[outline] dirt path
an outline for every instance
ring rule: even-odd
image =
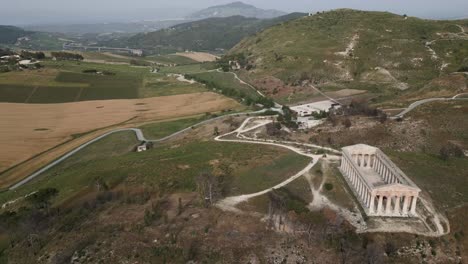
[[[329,200],[322,192],[323,187],[328,178],[326,173],[316,187],[314,184],[314,175],[310,174],[310,169],[316,165],[320,159],[327,164],[331,162],[335,162],[341,158],[335,155],[327,155],[326,159],[319,155],[314,155],[307,153],[299,147],[304,145],[293,142],[260,140],[256,138],[248,137],[242,134],[256,129],[271,122],[265,117],[261,118],[249,117],[236,130],[215,138],[216,141],[254,144],[263,144],[281,147],[289,149],[301,155],[312,158],[312,161],[302,170],[276,186],[254,193],[228,197],[220,201],[216,204],[220,209],[239,213],[245,213],[236,207],[239,204],[255,197],[263,195],[275,189],[283,187],[300,177],[303,176],[308,180],[313,199],[308,206],[309,210],[314,211],[320,210],[326,207],[336,212],[344,218],[352,225],[356,228],[356,232],[360,233],[373,232],[403,232],[428,236],[438,237],[446,234],[450,231],[449,223],[446,217],[437,211],[430,200],[423,197],[419,197],[423,206],[418,209],[419,218],[397,219],[387,219],[373,218],[371,226],[369,226],[362,213],[357,209],[360,206],[354,202],[354,211],[340,206]],[[254,125],[248,126],[253,119],[258,119]],[[236,135],[236,139],[226,139],[225,137]],[[435,226],[435,230],[431,229],[430,220]],[[292,147],[295,143],[298,147]],[[415,224],[419,225],[419,227],[413,226]]]

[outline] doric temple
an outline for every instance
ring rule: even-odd
[[[364,210],[368,216],[403,217],[409,217],[416,216],[417,199],[421,190],[379,149],[365,144],[359,144],[342,148],[342,157],[340,170],[348,184],[361,204]]]

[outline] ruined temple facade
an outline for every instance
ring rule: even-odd
[[[421,190],[379,149],[368,145],[359,144],[342,148],[342,157],[340,170],[352,191],[361,204],[364,210],[368,216],[401,217],[410,217],[417,216],[416,209],[418,197]]]

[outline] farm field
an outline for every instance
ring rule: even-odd
[[[142,57],[129,56],[122,54],[118,54],[107,52],[77,52],[84,57],[85,61],[90,62],[117,64],[130,64],[132,60],[137,62],[146,63],[172,64],[177,64],[181,65],[198,63],[198,61],[192,59],[188,56],[184,56],[181,54],[155,55],[148,56]]]
[[[129,100],[114,100],[94,101],[60,104],[22,104],[0,103],[0,113],[11,113],[0,121],[0,143],[2,147],[0,151],[0,171],[19,163],[70,139],[77,135],[102,128],[113,126],[131,120],[135,123],[156,120],[161,120],[214,112],[226,109],[237,109],[241,106],[233,100],[214,93],[206,92],[192,94]],[[1,186],[12,179],[2,175],[0,181]]]
[[[0,201],[4,202],[11,199],[28,194],[34,190],[51,187],[59,189],[59,195],[55,201],[58,204],[87,190],[92,189],[97,180],[104,182],[109,188],[114,188],[121,183],[128,187],[144,185],[157,189],[162,192],[190,192],[196,190],[196,177],[203,172],[219,173],[221,167],[227,165],[231,171],[225,183],[227,188],[233,192],[245,193],[259,191],[279,183],[306,166],[308,159],[284,149],[270,146],[259,146],[247,144],[235,144],[210,141],[194,141],[173,145],[161,145],[154,149],[141,153],[131,152],[132,148],[137,144],[134,134],[129,132],[122,132],[110,136],[88,147],[18,190],[14,192],[5,192],[0,195]],[[282,170],[276,170],[280,164]]]
[[[151,61],[156,63],[165,64],[177,64],[179,65],[194,64],[199,62],[189,57],[181,55],[182,54],[169,54],[167,55],[153,55],[145,57],[146,61]]]
[[[161,73],[166,73],[185,74],[200,73],[205,72],[211,70],[215,70],[217,66],[213,63],[198,63],[200,64],[181,65],[173,67],[165,67],[161,68]]]
[[[179,52],[181,53],[176,53],[176,55],[188,58],[198,62],[209,62],[216,61],[216,60],[218,57],[212,54],[203,52]]]
[[[247,85],[242,83],[231,73],[220,72],[216,71],[207,72],[191,74],[190,76],[192,76],[197,80],[204,83],[211,84],[218,89],[224,90],[225,89],[232,89],[236,90],[240,94],[247,95],[253,98],[257,98],[259,96],[257,92],[253,89]],[[243,97],[245,96],[240,96]]]
[[[144,80],[143,86],[140,90],[141,97],[152,97],[173,95],[182,94],[186,94],[199,92],[203,92],[207,91],[205,86],[197,83],[193,83],[181,81],[177,80],[178,76],[155,73],[151,75],[148,75]]]
[[[165,73],[151,73],[149,67],[139,67],[126,65],[83,62],[57,61],[43,61],[45,68],[33,71],[23,71],[4,73],[0,74],[0,102],[23,103],[60,103],[95,100],[118,99],[130,99],[183,94],[206,91],[203,85],[179,81],[176,76],[169,76]]]

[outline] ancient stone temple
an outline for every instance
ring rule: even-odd
[[[368,216],[403,217],[409,217],[416,216],[416,211],[418,196],[421,190],[379,149],[368,145],[359,144],[342,148],[342,157],[340,170],[354,194],[361,204]]]

